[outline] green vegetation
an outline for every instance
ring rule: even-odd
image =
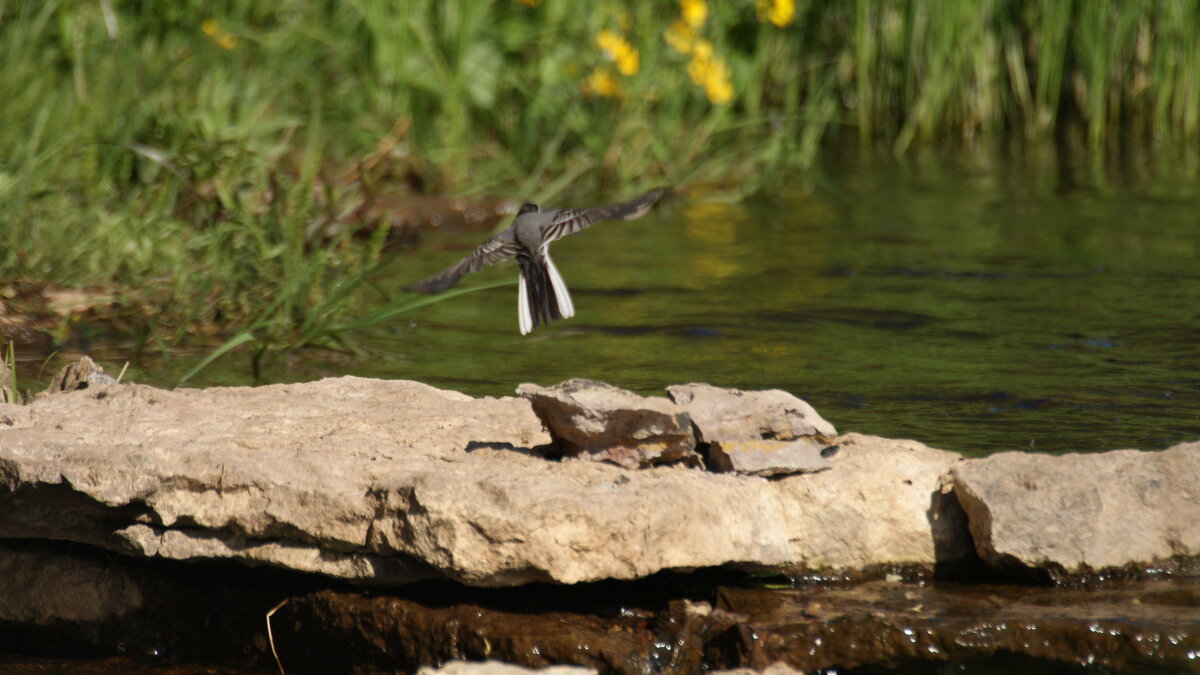
[[[735,185],[735,195],[754,192],[816,162],[823,140],[842,135],[907,151],[914,143],[1001,133],[1034,139],[1068,127],[1082,129],[1097,158],[1118,138],[1196,140],[1200,133],[1200,16],[1191,0],[757,0],[664,2],[533,0],[314,0],[175,2],[168,0],[0,1],[0,91],[6,116],[0,128],[0,279],[104,286],[145,343],[166,346],[205,331],[266,346],[329,343],[364,325],[348,302],[384,258],[388,223],[355,222],[353,210],[370,192],[403,182],[433,193],[530,197],[625,195],[653,184],[716,180]],[[378,321],[393,317],[414,299],[385,292]]]
[[[6,350],[0,350],[0,403],[17,403],[21,401],[16,370],[15,345],[9,341]]]

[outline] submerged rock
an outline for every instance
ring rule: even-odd
[[[599,673],[598,669],[579,666],[549,666],[542,668],[528,668],[499,661],[490,661],[475,662],[454,660],[437,667],[426,666],[419,669],[416,675],[530,675],[534,674],[543,675],[586,675]]]
[[[850,588],[783,591],[720,589],[715,607],[741,619],[732,625],[710,627],[705,637],[705,661],[715,668],[743,666],[759,669],[781,662],[806,672],[869,666],[924,665],[933,672],[950,672],[951,668],[932,670],[938,662],[955,664],[969,672],[997,660],[1002,667],[985,668],[986,672],[1054,672],[1071,666],[1103,669],[1099,672],[1182,672],[1193,667],[1196,652],[1200,654],[1200,618],[1193,604],[1200,599],[1200,586],[1184,581],[1139,583],[1092,591],[1038,587],[870,582]]]
[[[321,587],[319,578],[214,564],[164,565],[76,545],[0,541],[0,644],[25,653],[155,654],[163,666],[187,659],[257,667],[256,672],[276,672],[265,626],[271,625],[273,645],[286,672],[409,672],[455,660],[482,661],[444,666],[447,672],[573,665],[609,673],[687,674],[733,668],[779,673],[906,665],[922,671],[967,670],[982,664],[987,672],[1050,672],[1084,664],[1108,672],[1190,672],[1200,648],[1200,583],[1197,579],[1109,584],[1094,590],[1009,585],[869,582],[847,587],[838,584],[774,590],[723,585],[738,578],[727,575],[663,575],[645,581],[482,590],[435,582],[367,593]]]
[[[814,473],[832,468],[834,464],[820,455],[829,444],[808,439],[789,441],[749,440],[717,441],[709,444],[708,451],[709,467],[722,472],[735,472],[749,475],[768,476],[802,473]]]
[[[685,460],[694,456],[695,440],[690,417],[666,398],[644,397],[605,383],[576,378],[551,387],[523,383],[516,392],[530,401],[534,411],[567,456],[604,461],[632,469]]]
[[[700,441],[706,443],[729,441],[767,440],[788,441],[804,438],[814,438],[827,442],[836,436],[836,429],[818,414],[814,408],[805,401],[787,392],[780,390],[746,391],[722,388],[702,383],[667,386],[669,397],[684,411],[688,413],[696,427]]]
[[[1200,556],[1200,443],[1185,443],[1161,452],[1122,450],[1101,453],[1054,455],[1014,452],[998,453],[985,458],[967,460],[955,466],[951,475],[955,492],[967,514],[976,548],[982,560],[996,567],[1046,568],[1053,574],[1086,574],[1107,569],[1160,563],[1172,558]]]

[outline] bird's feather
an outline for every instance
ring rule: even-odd
[[[465,274],[479,271],[483,266],[491,266],[509,260],[523,249],[518,243],[501,233],[485,241],[469,255],[437,274],[422,281],[409,285],[407,289],[429,294],[437,294],[449,289]]]
[[[662,188],[658,188],[629,201],[610,205],[578,209],[562,209],[556,212],[552,220],[543,230],[542,243],[547,244],[584,229],[599,221],[615,219],[632,220],[645,214],[662,195],[666,191]]]
[[[561,318],[570,318],[574,316],[574,309],[572,300],[568,289],[565,283],[549,255],[548,250],[544,249],[542,255],[548,274],[549,279],[556,297],[559,311]]]
[[[531,316],[528,297],[527,281],[524,274],[519,274],[518,301],[518,312],[519,328],[521,335],[526,335],[533,330],[533,320]]]

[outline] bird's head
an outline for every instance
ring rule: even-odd
[[[527,214],[528,213],[535,213],[540,211],[538,204],[529,203],[525,203],[519,208],[518,216]]]

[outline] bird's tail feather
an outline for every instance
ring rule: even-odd
[[[526,276],[522,271],[519,275],[518,304],[518,310],[519,328],[521,335],[525,335],[531,332],[533,328],[533,320],[530,311],[530,305],[527,285]]]
[[[565,285],[557,271],[544,255],[541,259],[520,256],[518,260],[520,269],[519,300],[518,306],[519,322],[522,334],[526,334],[538,326],[559,319],[573,315],[573,307]],[[564,307],[570,313],[563,313]]]
[[[561,318],[570,318],[574,316],[574,309],[572,299],[565,283],[549,255],[547,250],[543,255],[552,289],[557,301],[557,305]]]

